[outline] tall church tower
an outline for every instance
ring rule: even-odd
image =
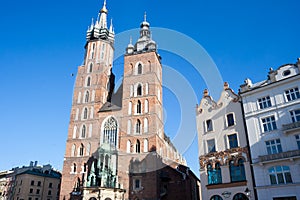
[[[77,77],[76,77],[71,114],[70,118],[63,169],[61,190],[60,199],[69,199],[70,194],[72,191],[76,193],[77,188],[81,187],[86,176],[87,170],[87,161],[93,152],[96,152],[99,146],[100,136],[100,128],[97,115],[98,111],[106,102],[111,100],[111,96],[113,89],[113,82],[114,76],[111,71],[113,62],[114,44],[114,33],[112,23],[108,29],[107,24],[107,16],[106,1],[99,13],[98,17],[95,23],[93,21],[87,32],[85,50],[84,64],[78,67]]]
[[[151,177],[159,173],[158,170],[172,163],[186,163],[180,155],[164,132],[162,94],[162,70],[161,59],[157,51],[157,45],[151,38],[150,26],[145,17],[140,26],[140,37],[134,46],[131,41],[124,56],[124,72],[122,86],[114,94],[114,81],[115,77],[112,70],[114,47],[114,33],[112,25],[107,28],[107,17],[106,0],[95,23],[93,21],[87,32],[87,41],[85,49],[84,65],[79,66],[75,84],[73,101],[64,161],[60,199],[104,199],[108,198],[117,200],[134,198],[130,195],[143,191],[141,189],[146,185],[151,186],[146,188],[143,198],[151,198],[160,192],[153,192],[152,186],[159,190],[157,178],[153,184],[146,184],[148,177],[137,175],[142,172]],[[155,174],[146,173],[150,171]]]

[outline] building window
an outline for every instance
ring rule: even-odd
[[[300,121],[300,109],[295,110],[291,111],[290,112],[290,113],[292,120],[293,123],[298,122]]]
[[[229,127],[234,125],[235,124],[234,117],[233,113],[229,113],[231,114],[227,114],[226,119],[227,117],[227,126]]]
[[[238,146],[237,134],[231,134],[233,135],[228,135],[228,137],[230,149],[235,148],[239,147]]]
[[[32,197],[29,197],[28,200],[32,200]]]
[[[87,79],[86,86],[91,86],[91,78],[89,76]]]
[[[112,117],[111,117],[105,122],[104,126],[103,143],[110,144],[114,145],[116,148],[117,144],[117,135],[118,125],[116,119]]]
[[[28,193],[33,193],[33,188],[30,188],[30,192]]]
[[[128,120],[127,127],[127,134],[131,134],[131,120]]]
[[[79,152],[79,156],[83,156],[84,154],[84,145],[82,143],[80,146]]]
[[[85,103],[89,102],[89,91],[86,91],[85,98]]]
[[[285,91],[285,96],[286,94],[287,101],[292,101],[297,99],[300,98],[300,95],[298,87],[296,87]]]
[[[136,125],[136,134],[140,134],[141,132],[141,123],[139,119],[138,118]]]
[[[73,139],[77,138],[76,137],[77,131],[77,126],[74,126],[73,133]]]
[[[208,132],[213,130],[213,124],[211,119],[207,120],[206,121],[206,131]]]
[[[140,153],[140,146],[141,148],[140,142],[141,141],[137,140],[136,145],[136,153]]]
[[[133,181],[133,188],[134,190],[138,190],[141,189],[141,180],[138,178],[134,178]]]
[[[269,173],[270,181],[272,185],[275,184],[283,184],[292,183],[292,179],[290,171],[290,168],[287,166],[277,166],[269,168]]]
[[[246,180],[244,164],[244,160],[243,159],[239,159],[237,165],[235,165],[233,160],[229,162],[231,163],[229,165],[230,172],[231,182],[235,182],[242,181]]]
[[[48,195],[51,195],[51,190],[49,190],[48,193]]]
[[[146,113],[150,112],[149,111],[149,101],[147,100],[145,100],[144,111]]]
[[[215,184],[219,184],[222,183],[222,177],[221,172],[220,163],[216,163],[215,166],[215,168],[213,169],[211,164],[208,164],[207,166],[208,182],[209,185]]]
[[[86,136],[86,126],[84,125],[83,124],[81,134],[81,138],[85,138]]]
[[[208,153],[215,152],[216,152],[215,140],[213,139],[209,140],[207,142],[208,149]]]
[[[127,153],[131,153],[131,143],[129,139],[127,142]]]
[[[53,184],[51,183],[49,183],[49,188],[52,188]]]
[[[41,181],[38,181],[38,182],[37,186],[41,186]]]
[[[144,139],[144,152],[148,152],[148,145],[149,147],[148,140],[147,139]]]
[[[264,142],[266,143],[267,151],[270,156],[270,154],[274,154],[281,153],[282,152],[282,148],[281,144],[280,139],[275,139],[277,140],[272,140]]]
[[[140,64],[138,64],[137,73],[137,74],[141,75],[139,74],[142,74],[142,65]]]
[[[142,87],[140,83],[137,87],[137,96],[141,96],[142,94]]]
[[[138,100],[137,105],[137,114],[141,114],[141,106],[142,108],[141,102],[142,101]]]
[[[78,95],[77,99],[78,97],[77,101],[78,105],[81,101],[81,91],[80,93],[79,91]]]
[[[35,185],[34,184],[34,180],[31,181],[31,186]]]
[[[295,135],[296,140],[298,147],[299,151],[300,149],[300,135]]]
[[[268,132],[274,130],[278,129],[277,128],[276,122],[275,120],[275,116],[273,116],[275,115],[264,118],[260,119],[262,120],[263,128],[263,132]]]
[[[87,119],[88,115],[88,110],[89,109],[85,108],[84,109],[83,119]]]
[[[148,133],[148,120],[146,117],[144,120],[144,133]]]
[[[267,96],[265,97],[259,98],[258,100],[259,108],[262,109],[267,108],[272,106],[271,101],[269,96]]]
[[[77,167],[75,163],[73,164],[73,168],[72,172],[75,173],[76,173],[77,169]]]
[[[86,150],[86,155],[89,156],[90,155],[91,147],[91,143],[88,143]]]
[[[128,115],[131,115],[132,111],[132,102],[129,102],[128,109]]]
[[[36,194],[40,194],[40,189],[37,189],[36,192]]]
[[[72,146],[71,152],[71,156],[74,157],[76,154],[76,145],[74,143]]]
[[[89,71],[90,74],[93,70],[93,65],[94,64],[90,63],[89,68],[88,72]]]

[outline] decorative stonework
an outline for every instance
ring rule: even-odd
[[[240,158],[246,161],[249,161],[250,159],[248,148],[249,147],[240,148],[239,146],[238,148],[230,149],[223,151],[210,153],[199,157],[200,167],[201,169],[205,169],[207,165],[208,164],[212,164],[213,167],[213,169],[216,163],[220,163],[222,165],[220,166],[228,165],[229,163],[229,161],[234,160],[235,164],[237,163],[237,162]],[[246,155],[246,159],[245,157]]]

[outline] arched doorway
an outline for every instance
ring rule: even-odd
[[[237,193],[233,198],[233,200],[249,200],[247,196],[245,194],[241,193]]]
[[[94,197],[92,197],[88,200],[98,200]]]
[[[217,195],[215,195],[211,197],[210,200],[223,200],[221,196]]]

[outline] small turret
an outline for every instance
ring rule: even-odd
[[[144,16],[144,20],[141,24],[140,27],[140,37],[134,46],[134,48],[132,48],[132,43],[130,43],[126,49],[126,53],[129,54],[131,54],[135,52],[139,53],[140,52],[155,51],[157,50],[157,46],[155,41],[152,40],[151,36],[150,25],[147,21],[147,16],[145,12]]]

